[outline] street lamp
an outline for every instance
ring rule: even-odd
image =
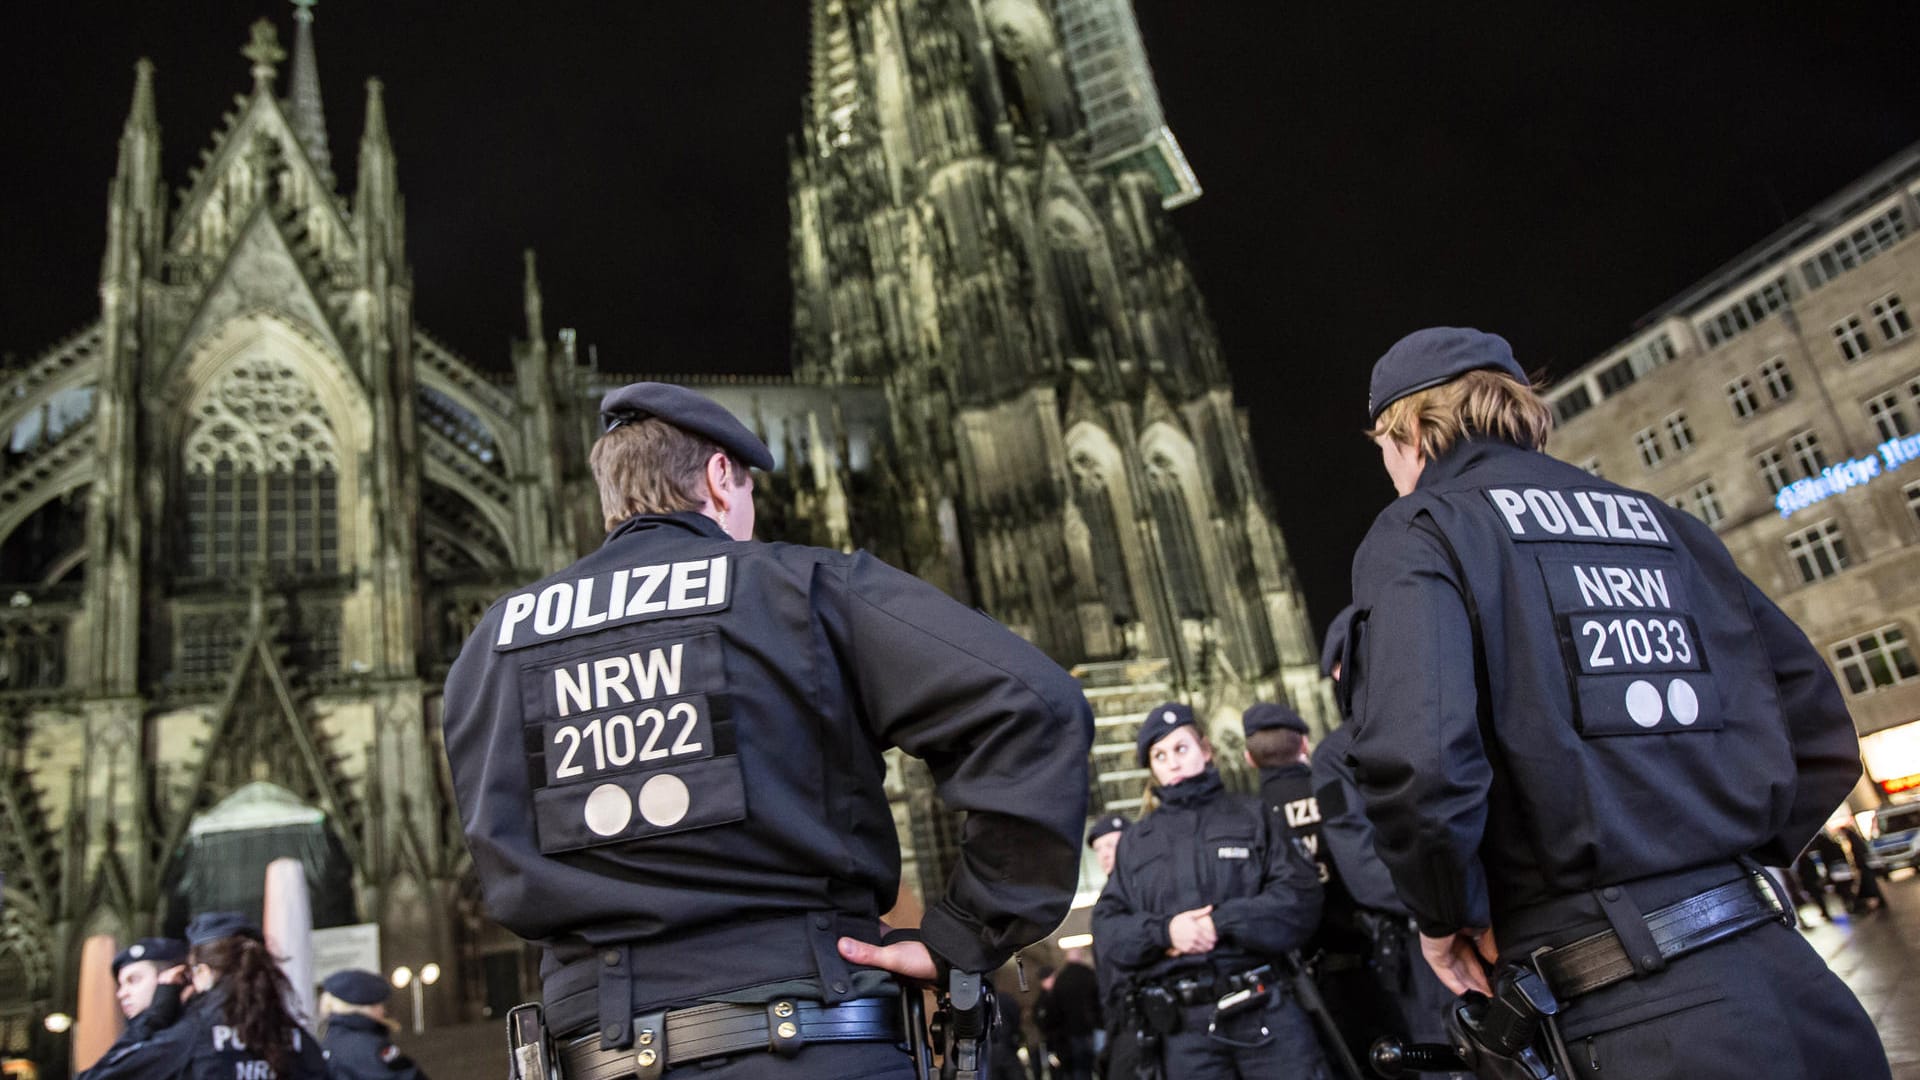
[[[56,1035],[62,1035],[69,1031],[73,1024],[73,1017],[63,1012],[56,1012],[47,1016],[44,1021],[44,1026],[49,1033]]]
[[[416,975],[409,967],[401,966],[393,970],[390,981],[398,989],[412,988],[413,1022],[413,1034],[418,1035],[424,1033],[424,987],[437,983],[441,975],[441,968],[436,962],[427,962]]]

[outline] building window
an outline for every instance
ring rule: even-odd
[[[1689,509],[1702,521],[1710,527],[1717,527],[1724,519],[1724,512],[1718,496],[1716,487],[1711,480],[1705,480],[1695,485],[1688,493],[1687,499],[1691,506],[1682,509]]]
[[[1906,485],[1903,489],[1908,509],[1919,523],[1920,521],[1920,481],[1916,481]]]
[[[1730,408],[1738,420],[1748,418],[1758,410],[1758,403],[1754,393],[1753,383],[1750,378],[1743,376],[1728,383],[1726,390],[1727,398]]]
[[[1833,655],[1850,693],[1857,695],[1876,689],[1895,685],[1920,676],[1920,670],[1899,626],[1889,625],[1839,644],[1833,648]]]
[[[1200,548],[1186,496],[1170,461],[1155,461],[1148,468],[1148,488],[1155,523],[1177,614],[1185,619],[1205,619],[1211,614],[1211,607]]]
[[[1870,400],[1867,404],[1867,411],[1882,440],[1897,438],[1910,434],[1908,417],[1901,405],[1901,396],[1891,391]]]
[[[1717,346],[1756,325],[1787,305],[1789,292],[1786,276],[1782,275],[1757,287],[1705,321],[1701,326],[1702,335],[1709,348]]]
[[[1844,235],[1813,257],[1802,262],[1801,269],[1810,287],[1817,288],[1893,246],[1907,232],[1907,224],[1902,206],[1896,205],[1858,228]]]
[[[1833,325],[1832,332],[1837,342],[1843,359],[1850,362],[1858,359],[1870,352],[1870,342],[1864,330],[1861,319],[1857,316],[1850,316],[1846,319]]]
[[[1792,437],[1789,443],[1789,450],[1802,475],[1809,478],[1816,476],[1827,467],[1828,463],[1816,433],[1809,431],[1804,431]]]
[[[1900,340],[1912,332],[1912,323],[1898,296],[1890,294],[1870,304],[1870,312],[1884,340],[1889,343]]]
[[[1846,543],[1836,523],[1830,520],[1789,536],[1787,540],[1788,553],[1794,562],[1804,583],[1811,583],[1833,577],[1849,565]]]
[[[1623,359],[1596,374],[1596,379],[1603,397],[1611,396],[1637,380],[1638,375],[1629,359]]]
[[[1757,456],[1756,463],[1764,487],[1769,493],[1777,491],[1787,486],[1788,480],[1785,457],[1778,448],[1770,447]]]
[[[1684,413],[1676,412],[1667,416],[1664,421],[1664,426],[1675,454],[1684,454],[1694,446],[1694,437]]]
[[[1578,384],[1554,401],[1556,419],[1561,422],[1570,420],[1591,408],[1593,404],[1592,394],[1585,384]]]
[[[1776,357],[1766,362],[1759,370],[1759,374],[1767,390],[1771,402],[1777,403],[1791,396],[1794,390],[1794,384],[1783,357]]]
[[[1645,428],[1636,433],[1635,440],[1644,464],[1649,468],[1657,467],[1663,462],[1664,454],[1658,435],[1653,428]]]

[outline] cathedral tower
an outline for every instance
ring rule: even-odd
[[[1237,748],[1237,711],[1254,698],[1285,697],[1323,726],[1332,717],[1304,607],[1212,326],[1168,213],[1200,192],[1163,118],[1129,0],[813,0],[811,86],[790,170],[796,374],[822,384],[879,381],[891,406],[911,569],[986,610],[1086,676],[1091,695],[1110,682],[1116,713],[1103,728],[1101,800],[1122,807],[1136,803],[1141,777],[1120,737],[1125,684],[1158,685],[1203,707],[1226,748]]]

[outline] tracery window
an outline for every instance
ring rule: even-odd
[[[1131,622],[1136,618],[1111,492],[1093,459],[1077,456],[1073,462],[1073,491],[1075,504],[1088,531],[1093,566],[1101,596],[1117,622]]]
[[[229,370],[195,408],[195,420],[183,454],[184,556],[187,578],[225,578],[249,575],[261,567],[275,577],[331,574],[338,564],[338,445],[326,413],[311,388],[285,362],[263,357],[244,361]]]
[[[1211,614],[1203,562],[1187,499],[1170,460],[1157,459],[1149,463],[1147,474],[1152,510],[1167,568],[1168,583],[1177,613],[1182,618],[1203,619]]]

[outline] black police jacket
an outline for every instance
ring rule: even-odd
[[[1314,752],[1310,769],[1316,804],[1321,817],[1320,834],[1325,851],[1335,867],[1338,878],[1356,906],[1405,919],[1409,914],[1395,891],[1391,875],[1375,849],[1373,827],[1365,817],[1363,801],[1348,758],[1352,743],[1353,725],[1349,723],[1328,732]]]
[[[1427,463],[1415,491],[1382,511],[1355,558],[1353,584],[1357,612],[1344,681],[1357,727],[1352,753],[1381,855],[1424,932],[1435,935],[1499,923],[1502,912],[1595,888],[1753,857],[1772,866],[1790,862],[1861,775],[1856,733],[1834,679],[1803,633],[1743,575],[1713,532],[1689,515],[1537,452],[1476,438]]]
[[[332,1080],[426,1080],[425,1075],[391,1042],[389,1026],[371,1017],[352,1013],[330,1016],[322,1042]]]
[[[1271,816],[1272,825],[1290,840],[1313,864],[1323,888],[1321,924],[1306,948],[1349,954],[1366,954],[1371,948],[1369,940],[1359,923],[1356,906],[1325,843],[1322,812],[1313,785],[1313,773],[1307,762],[1298,762],[1288,766],[1260,769],[1260,798]]]
[[[1225,791],[1217,771],[1211,766],[1201,775],[1160,791],[1162,805],[1129,829],[1117,849],[1115,866],[1092,915],[1092,929],[1102,965],[1112,964],[1136,984],[1211,966],[1218,973],[1230,973],[1273,960],[1302,945],[1318,925],[1322,896],[1316,869],[1279,829],[1272,828],[1263,804]],[[1206,955],[1168,957],[1170,921],[1175,915],[1211,904],[1218,941],[1215,950]]]
[[[76,1080],[232,1080],[236,1077],[278,1078],[282,1080],[328,1080],[327,1066],[317,1040],[298,1026],[292,1033],[292,1051],[285,1067],[276,1074],[258,1052],[245,1046],[225,1018],[226,990],[217,986],[210,993],[196,995],[183,1006],[177,1021],[134,1042],[119,1042],[92,1067],[79,1074]]]
[[[605,979],[629,980],[635,1007],[681,1004],[784,980],[811,979],[830,1003],[858,994],[834,937],[878,938],[877,918],[897,899],[900,859],[882,751],[895,745],[928,762],[944,805],[968,815],[945,897],[929,898],[922,930],[927,947],[957,968],[987,972],[1055,928],[1068,910],[1076,883],[1093,720],[1076,682],[1042,653],[990,619],[867,554],[731,539],[704,515],[635,516],[578,563],[493,605],[448,673],[443,724],[459,811],[490,914],[513,932],[547,946],[546,998],[575,991],[616,1028]],[[602,983],[557,992],[555,972],[600,971]]]

